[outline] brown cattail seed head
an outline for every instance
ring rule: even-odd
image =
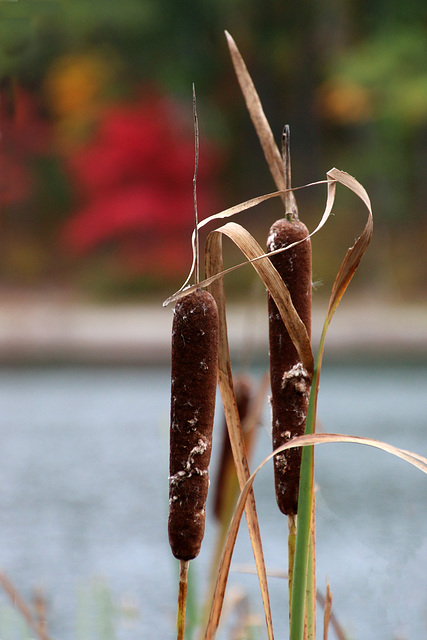
[[[268,299],[269,325],[270,364],[272,417],[273,424],[272,435],[273,450],[296,436],[304,434],[310,389],[310,378],[303,366],[274,301],[269,294]],[[311,330],[311,293],[312,281],[311,246],[309,239],[288,250],[271,257],[271,260],[288,288],[293,303],[310,336]],[[274,463],[276,497],[279,508],[286,515],[297,514],[299,481],[301,460],[301,449],[291,449],[275,456]],[[268,251],[272,251],[289,245],[308,236],[309,232],[304,224],[298,220],[288,220],[284,218],[275,222],[271,227],[267,244]]]
[[[169,482],[169,540],[173,555],[180,560],[186,561],[195,558],[199,553],[204,533],[205,521],[205,510],[209,481],[208,475],[212,444],[212,433],[215,405],[218,353],[218,310],[214,298],[206,290],[198,289],[179,301],[175,308],[172,333],[171,375],[170,473]]]

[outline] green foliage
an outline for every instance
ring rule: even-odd
[[[78,589],[75,616],[75,632],[73,637],[77,640],[117,640],[119,627],[125,618],[127,622],[132,618],[138,617],[138,613],[132,605],[128,606],[117,604],[112,590],[106,581],[98,577],[84,584]],[[27,640],[39,638],[38,634],[27,625],[21,612],[11,604],[1,604],[0,609],[0,640]],[[48,628],[46,631],[50,637]]]
[[[0,607],[0,637],[3,640],[27,640],[35,635],[31,632],[20,613],[10,605],[4,605]]]
[[[76,640],[116,640],[115,624],[117,615],[110,588],[103,581],[97,580],[79,589],[78,595],[76,621]]]
[[[193,640],[195,637],[195,632],[199,623],[200,609],[199,610],[200,604],[198,601],[197,593],[198,589],[197,580],[192,563],[190,563],[188,573],[187,595],[186,612],[185,640]],[[179,573],[179,562],[177,562],[177,577]]]
[[[427,117],[427,40],[425,30],[418,25],[411,25],[404,28],[382,30],[346,51],[331,68],[332,77],[337,76],[356,83],[371,92],[372,119],[393,127],[393,134],[402,135],[402,128],[404,131],[423,124]]]
[[[137,62],[144,50],[143,43],[148,41],[149,34],[156,33],[160,19],[160,15],[156,3],[123,0],[119,3],[113,1],[89,0],[41,0],[37,2],[25,0],[14,3],[2,3],[0,10],[0,34],[5,36],[0,52],[0,75],[17,75],[25,81],[40,82],[50,62],[59,55],[72,51],[86,50],[101,45],[120,52],[130,63]]]

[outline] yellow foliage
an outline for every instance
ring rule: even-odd
[[[105,86],[110,78],[111,74],[107,60],[96,54],[69,55],[58,58],[48,72],[45,82],[45,90],[48,102],[53,114],[60,119],[75,116],[79,112],[88,112],[98,102]]]
[[[348,124],[360,122],[366,122],[371,119],[373,112],[372,96],[366,88],[348,81],[338,81],[333,83],[329,82],[322,85],[319,90],[318,95],[318,103],[321,114],[326,119]]]

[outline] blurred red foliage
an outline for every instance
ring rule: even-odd
[[[31,197],[34,187],[31,163],[32,157],[47,154],[51,144],[51,132],[49,123],[42,115],[41,108],[33,94],[16,83],[3,83],[0,92],[0,164],[1,168],[0,183],[0,202],[2,206],[7,206],[21,203],[26,201]]]
[[[190,119],[184,122],[178,107],[169,99],[151,91],[149,95],[131,103],[112,106],[103,113],[98,129],[92,139],[69,156],[68,165],[81,206],[67,222],[63,230],[63,236],[67,249],[75,254],[84,254],[105,246],[114,246],[123,260],[134,271],[175,272],[188,269],[191,260],[190,237],[194,219],[192,181],[194,169],[194,136]],[[221,154],[214,145],[203,140],[197,180],[198,206],[204,217],[213,211],[217,203],[215,179],[221,164]]]

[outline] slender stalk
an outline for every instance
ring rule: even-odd
[[[291,220],[298,219],[298,210],[295,198],[292,190],[291,181],[291,166],[290,143],[290,128],[288,124],[286,124],[282,134],[282,154],[284,170],[285,187],[286,191],[284,196],[285,200],[286,216]]]
[[[189,561],[185,561],[181,560],[180,563],[179,586],[178,595],[177,622],[177,640],[184,640],[185,636],[185,619],[186,613],[187,591],[187,584]]]
[[[306,620],[307,628],[306,634],[307,640],[316,640],[316,575],[315,571],[316,567],[315,526],[315,496],[313,493],[312,504],[312,515],[310,541],[309,550],[307,572]]]
[[[291,188],[291,166],[290,143],[290,126],[286,124],[283,131],[282,138],[282,156],[284,168],[285,190],[285,214],[292,220],[294,216],[294,208],[296,209],[296,204],[294,196],[292,192],[287,190]],[[296,515],[288,515],[288,588],[289,610],[289,619],[290,621],[291,610],[292,592],[293,574],[295,554],[296,532]],[[296,217],[298,217],[297,209],[296,211]]]
[[[198,284],[200,276],[199,274],[200,270],[199,263],[199,243],[198,222],[197,199],[197,176],[199,152],[199,131],[197,110],[195,86],[193,82],[193,116],[194,126],[195,148],[195,164],[193,180],[193,192],[194,208],[195,242],[195,284]]]
[[[318,590],[316,594],[316,599],[319,605],[324,611],[324,618],[328,618],[328,623],[334,630],[337,640],[348,640],[337,619],[332,611],[332,594],[328,583],[325,597]],[[251,565],[239,564],[233,563],[233,570],[235,573],[250,574],[256,575],[256,568]],[[267,574],[269,578],[287,579],[288,577],[287,573],[276,569],[267,569]]]
[[[310,538],[312,534],[314,501],[314,447],[304,447],[302,453],[300,485],[298,507],[298,522],[295,551],[294,573],[293,577],[291,607],[290,640],[304,640],[304,624],[309,556]],[[328,323],[325,322],[320,341],[316,364],[313,375],[306,425],[306,434],[314,433],[316,415],[319,378],[325,340]]]
[[[44,621],[39,621],[35,620],[32,612],[24,599],[11,582],[1,571],[0,574],[0,584],[9,597],[13,605],[24,618],[29,629],[41,640],[49,640]]]
[[[291,613],[292,590],[295,553],[296,536],[297,528],[297,515],[288,515],[288,526],[289,530],[288,535],[288,580],[289,602],[289,620]]]
[[[292,589],[291,608],[290,640],[303,640],[304,636],[304,627],[306,596],[309,547],[311,526],[312,498],[311,472],[313,467],[313,447],[304,447],[302,458],[302,469],[304,468],[307,473],[301,474],[300,487],[300,495],[302,499],[299,504],[298,516],[298,525],[295,549],[295,558]]]
[[[328,640],[329,629],[329,625],[331,621],[332,599],[332,595],[329,584],[327,584],[325,600],[324,614],[323,633],[323,640]]]

